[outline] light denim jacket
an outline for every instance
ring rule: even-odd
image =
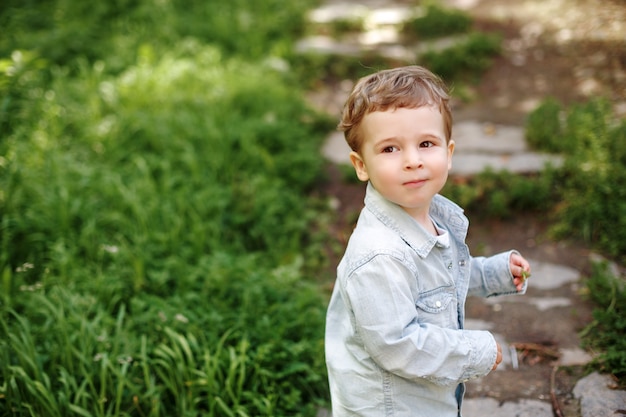
[[[448,231],[451,245],[446,249],[401,208],[383,197],[368,183],[365,200],[365,205],[338,269],[337,279],[327,312],[325,345],[331,395],[333,417],[354,416],[393,416],[430,417],[459,416],[465,381],[488,374],[495,363],[497,352],[495,340],[488,331],[463,330],[465,298],[468,294],[486,296],[517,293],[509,266],[510,251],[490,257],[471,258],[465,239],[469,222],[460,207],[439,194],[432,200],[430,213],[437,226]]]

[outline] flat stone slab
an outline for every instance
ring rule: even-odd
[[[505,303],[516,303],[529,304],[534,306],[541,311],[545,311],[559,307],[567,307],[573,305],[570,299],[563,297],[535,297],[512,295],[507,296],[502,296],[484,299],[484,303],[490,305],[499,305]]]
[[[559,359],[559,364],[562,366],[576,366],[588,364],[593,358],[589,353],[580,348],[564,348],[560,350],[561,356]]]
[[[554,417],[551,403],[535,400],[523,399],[517,402],[506,402],[502,404],[497,400],[490,398],[467,398],[463,400],[462,413],[463,417],[483,417],[487,416],[492,417]]]
[[[455,153],[453,160],[451,173],[463,175],[475,174],[488,168],[496,172],[505,170],[516,173],[527,173],[538,172],[544,169],[547,163],[558,167],[562,162],[562,158],[556,155],[545,154],[531,151],[528,147],[524,135],[524,129],[516,126],[499,125],[488,123],[481,123],[474,121],[463,121],[456,123],[453,127],[452,139],[455,140]]]
[[[494,326],[492,322],[485,321],[485,320],[470,318],[465,318],[464,328],[468,330],[491,330]]]
[[[453,127],[453,137],[456,143],[455,153],[453,157],[451,175],[473,175],[482,172],[488,168],[496,172],[504,170],[516,173],[529,173],[542,171],[548,163],[558,167],[563,161],[559,156],[539,153],[528,150],[525,144],[521,127],[501,126],[486,129],[484,125],[476,122],[461,122],[459,128]],[[322,148],[322,153],[328,160],[338,164],[350,164],[349,157],[350,149],[346,143],[342,132],[331,132],[327,138]]]
[[[581,409],[581,413],[583,417],[599,417],[624,415],[626,408],[626,391],[615,390],[610,388],[614,385],[610,377],[595,372],[578,381],[573,391],[575,397],[580,399]]]
[[[525,140],[523,127],[500,125],[489,123],[482,123],[474,121],[461,121],[454,123],[452,131],[452,138],[456,144],[456,151],[461,153],[468,152],[474,152],[504,154],[509,154],[528,151],[528,147]]]
[[[532,274],[529,279],[529,283],[533,288],[545,290],[555,289],[567,284],[578,282],[580,278],[580,272],[576,269],[569,266],[537,261],[531,259],[530,261]]]
[[[367,18],[373,25],[399,25],[412,18],[416,13],[416,7],[393,4],[395,2],[379,1],[359,1],[358,3],[352,2],[338,2],[328,3],[317,8],[311,11],[307,19],[312,23],[323,24],[338,21],[347,21]]]
[[[529,297],[527,300],[528,303],[534,305],[537,309],[541,311],[545,311],[553,308],[562,307],[567,307],[573,304],[572,303],[571,299],[564,297],[541,297],[543,298],[535,297]]]
[[[322,146],[322,155],[331,162],[338,164],[350,164],[349,154],[352,151],[345,141],[343,132],[335,131],[337,132],[331,132]]]
[[[452,166],[450,173],[456,175],[471,175],[479,173],[489,169],[495,172],[507,171],[513,173],[529,173],[540,172],[549,164],[556,166],[560,165],[562,160],[555,156],[547,155],[531,152],[527,152],[515,154],[506,154],[496,155],[492,154],[470,153],[465,154],[460,152],[456,152],[453,157]]]

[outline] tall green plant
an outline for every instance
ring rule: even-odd
[[[486,69],[491,65],[493,58],[497,56],[500,52],[501,37],[497,34],[476,32],[469,34],[467,38],[455,45],[441,51],[432,50],[425,53],[420,56],[420,60],[431,70],[447,81],[456,80],[463,80],[474,81],[479,78]]]
[[[612,275],[606,263],[594,263],[590,277],[586,282],[589,296],[596,305],[593,311],[594,320],[583,332],[583,343],[586,347],[600,350],[599,354],[594,360],[595,366],[618,377],[622,386],[626,386],[626,341],[623,336],[626,331],[626,289],[624,281]]]
[[[4,383],[0,387],[0,412],[15,415],[39,415],[62,416],[74,413],[97,416],[142,415],[312,415],[325,393],[325,379],[323,373],[323,346],[319,335],[323,325],[323,308],[317,288],[301,281],[299,264],[250,273],[257,260],[225,258],[218,262],[206,259],[204,280],[183,292],[177,291],[169,297],[156,297],[138,293],[127,306],[110,307],[93,296],[58,287],[24,288],[22,300],[26,308],[22,313],[4,311],[0,318],[0,374]]]
[[[557,153],[562,152],[566,152],[571,145],[567,139],[569,137],[564,134],[564,123],[562,119],[564,112],[560,103],[554,98],[550,97],[543,100],[536,109],[531,112],[527,118],[525,126],[525,137],[530,146],[544,151]]]
[[[309,260],[316,257],[310,233],[321,207],[310,193],[323,174],[319,148],[323,121],[307,107],[295,85],[269,63],[227,56],[220,47],[185,38],[166,50],[147,45],[133,51],[132,65],[111,71],[109,59],[76,58],[70,66],[20,67],[11,60],[1,87],[13,104],[8,128],[0,138],[0,415],[153,415],[313,415],[326,396],[322,343],[324,302],[307,273]]]
[[[7,160],[5,180],[20,183],[4,189],[17,191],[5,196],[5,208],[16,214],[6,231],[12,236],[11,259],[13,269],[26,261],[41,267],[51,252],[57,251],[53,267],[63,275],[63,253],[99,263],[110,257],[101,251],[106,245],[128,249],[129,263],[135,265],[132,280],[141,280],[142,271],[155,264],[162,270],[161,261],[174,252],[190,262],[197,251],[232,250],[240,252],[272,249],[275,253],[298,252],[312,217],[300,195],[309,191],[321,174],[321,160],[316,154],[321,137],[304,118],[314,119],[297,96],[270,69],[241,63],[222,64],[220,54],[211,48],[186,50],[183,45],[178,57],[165,55],[159,63],[140,63],[115,79],[107,79],[103,73],[86,68],[80,81],[66,82],[60,77],[48,95],[31,107],[31,131],[24,130],[9,138],[14,145],[12,157]]]
[[[552,206],[553,199],[556,193],[554,187],[552,169],[547,168],[542,174],[525,176],[512,173],[505,170],[497,172],[488,169],[471,178],[460,181],[449,181],[441,192],[475,215],[483,217],[509,218],[520,212],[532,212],[539,213],[549,211]]]
[[[170,48],[182,39],[194,39],[217,47],[230,56],[238,55],[260,60],[268,56],[286,56],[290,53],[292,41],[303,31],[306,10],[315,4],[317,0],[294,0],[287,2],[279,0],[234,0],[226,2],[195,0],[177,0],[164,2],[145,0],[115,0],[94,4],[69,0],[20,1],[5,0],[0,8],[0,25],[3,29],[3,35],[0,39],[0,56],[7,56],[15,50],[33,51],[48,61],[65,66],[70,66],[78,59],[86,59],[92,63],[105,59],[113,71],[121,71],[132,62],[136,50],[145,44],[151,44],[159,49]]]
[[[461,33],[467,33],[471,28],[473,22],[471,16],[464,12],[455,9],[451,9],[443,7],[436,2],[427,2],[424,8],[424,14],[407,23],[405,30],[417,35],[419,38],[426,39],[448,36]]]
[[[563,140],[570,145],[566,150],[565,162],[559,173],[559,183],[561,198],[557,213],[559,219],[554,230],[561,235],[581,237],[610,256],[625,259],[626,255],[626,202],[626,191],[620,186],[626,179],[626,174],[623,168],[626,161],[626,121],[613,122],[610,104],[601,98],[587,103],[572,106],[567,112],[566,123],[563,133]]]

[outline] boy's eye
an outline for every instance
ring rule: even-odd
[[[428,148],[434,146],[434,143],[431,141],[425,141],[420,144],[420,147]]]
[[[391,153],[398,149],[394,146],[388,146],[382,149],[383,154],[384,153]]]

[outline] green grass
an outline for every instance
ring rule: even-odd
[[[436,2],[431,1],[425,3],[423,15],[417,17],[406,23],[404,31],[415,36],[419,39],[430,39],[443,37],[462,33],[466,33],[470,31],[473,21],[470,15],[462,11],[443,7]]]
[[[71,62],[80,57],[90,61],[105,60],[113,72],[123,71],[134,59],[138,50],[145,44],[155,45],[159,51],[172,48],[183,39],[194,39],[217,47],[228,56],[243,56],[256,60],[261,60],[269,56],[289,56],[294,38],[303,33],[306,11],[315,4],[316,0],[292,0],[288,2],[277,0],[252,1],[248,0],[233,0],[225,2],[194,0],[151,1],[145,0],[117,0],[95,4],[89,4],[67,0],[4,0],[0,12],[0,25],[4,30],[0,42],[0,56],[7,56],[17,48],[35,51],[46,60],[55,64],[71,67]]]
[[[484,72],[491,66],[492,60],[500,54],[501,46],[501,38],[499,34],[489,33],[474,32],[469,34],[466,39],[455,45],[441,51],[428,51],[420,56],[420,62],[449,83],[455,81],[472,82],[476,82]]]
[[[582,334],[584,346],[598,353],[592,365],[597,369],[611,373],[617,377],[622,387],[626,387],[626,341],[623,336],[626,331],[626,289],[624,280],[616,277],[611,273],[606,262],[594,264],[592,273],[586,282],[589,297],[596,306],[593,311],[594,321],[586,327]]]
[[[524,176],[511,173],[507,171],[495,172],[488,169],[472,177],[460,180],[453,178],[445,186],[442,193],[465,209],[473,213],[473,217],[484,218],[510,218],[522,212],[540,214],[552,209],[552,202],[555,192],[550,169],[546,169],[542,174]]]
[[[505,171],[497,173],[487,171],[465,181],[448,184],[443,192],[466,208],[488,216],[509,217],[528,210],[542,213],[548,219],[553,220],[551,231],[555,237],[579,239],[619,262],[626,261],[626,238],[624,234],[626,217],[626,194],[621,184],[625,181],[626,147],[626,123],[614,117],[610,104],[601,98],[578,104],[565,108],[553,98],[547,98],[527,117],[526,136],[529,143],[539,151],[560,153],[565,158],[561,167],[546,167],[540,175],[522,177]]]
[[[274,62],[289,60],[289,48],[309,3],[302,1],[285,6],[276,2],[186,3],[117,2],[87,7],[62,0],[29,5],[10,1],[0,11],[0,20],[13,30],[0,43],[0,415],[91,416],[248,416],[313,415],[328,399],[323,350],[323,329],[326,300],[315,272],[324,266],[322,233],[326,204],[314,196],[317,184],[325,177],[318,147],[330,127],[327,120],[307,107],[297,81]],[[252,25],[237,36],[229,36],[243,25]]]
[[[566,157],[563,167],[556,171],[553,179],[559,203],[555,205],[555,223],[552,231],[558,236],[581,239],[620,262],[626,261],[626,203],[626,192],[621,185],[625,179],[626,174],[623,168],[626,161],[626,122],[614,118],[609,101],[599,98],[565,108],[554,99],[548,98],[527,119],[527,135],[529,142],[539,149],[550,152],[559,151]]]

